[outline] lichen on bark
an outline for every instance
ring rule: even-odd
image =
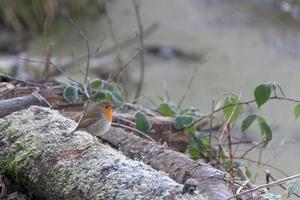
[[[107,145],[95,142],[95,138],[86,132],[80,131],[72,133],[76,126],[75,122],[62,116],[56,111],[51,110],[47,108],[33,106],[28,109],[16,112],[0,120],[0,170],[12,178],[16,183],[40,198],[53,199],[200,199],[203,197],[196,192],[195,194],[183,194],[182,189],[183,185],[177,183],[169,177],[163,172],[157,171],[145,164],[141,162],[129,159],[116,150]]]

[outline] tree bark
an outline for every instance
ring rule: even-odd
[[[48,108],[33,106],[28,109],[16,112],[0,120],[0,169],[13,180],[15,184],[29,191],[39,199],[152,199],[203,199],[201,195],[196,191],[192,194],[183,192],[184,185],[178,183],[168,177],[166,173],[158,171],[139,161],[129,159],[119,152],[104,144],[97,142],[94,137],[87,133],[82,131],[71,132],[77,127],[75,122],[60,115],[57,111],[53,111]]]
[[[0,118],[5,116],[16,111],[18,111],[29,107],[32,105],[34,105],[47,106],[47,105],[44,100],[38,97],[40,96],[33,94],[31,95],[29,95],[15,98],[11,99],[1,100],[0,103]]]
[[[194,179],[201,194],[202,194],[209,199],[214,200],[225,200],[233,195],[231,185],[230,175],[227,173],[214,168],[207,164],[194,161],[181,153],[173,151],[155,143],[147,141],[121,129],[117,128],[112,128],[111,131],[101,134],[100,139],[119,149],[127,156],[133,159],[140,160],[157,170],[166,172],[171,178],[180,183],[185,184],[190,179]]]

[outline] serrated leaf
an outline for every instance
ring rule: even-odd
[[[258,126],[262,135],[265,135],[264,145],[262,146],[266,147],[268,143],[272,140],[272,132],[270,126],[269,126],[264,118],[260,116],[257,116],[257,118]]]
[[[96,90],[100,90],[101,85],[102,81],[99,79],[95,79],[91,81],[90,84],[91,89]]]
[[[244,120],[243,120],[241,128],[242,132],[246,131],[254,121],[255,120],[257,116],[254,114],[252,115],[247,116]]]
[[[175,116],[176,112],[177,114],[177,109],[175,105],[174,104],[170,102],[165,102],[167,103],[161,103],[159,106],[159,113],[160,111],[161,115],[166,116]]]
[[[300,103],[298,104],[294,107],[294,114],[296,120],[300,115]]]
[[[78,98],[78,87],[74,86],[69,86],[65,87],[63,94],[63,95],[65,99],[66,100],[70,103],[71,103],[75,102]]]
[[[136,122],[135,128],[145,133],[147,133],[151,128],[151,124],[145,115],[141,112],[137,112],[135,115],[135,124]]]
[[[269,100],[270,96],[271,96],[272,86],[271,84],[262,84],[256,87],[254,92],[255,100],[257,104],[258,108],[259,108],[265,103]]]
[[[224,106],[227,106],[226,108],[224,108],[223,112],[226,118],[229,119],[230,117],[230,121],[231,123],[235,121],[237,121],[236,120],[242,111],[242,105],[237,104],[239,103],[238,97],[235,95],[229,95],[225,97],[224,102]],[[232,106],[228,106],[226,105],[230,105]]]
[[[173,124],[175,129],[182,129],[187,127],[192,123],[193,119],[191,116],[177,115],[175,118],[175,120]]]

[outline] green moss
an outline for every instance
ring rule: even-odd
[[[11,145],[10,150],[2,161],[0,165],[0,169],[6,174],[11,177],[15,180],[17,185],[21,184],[19,181],[19,177],[23,176],[25,172],[30,180],[33,181],[37,181],[30,177],[30,174],[28,174],[28,170],[32,169],[34,165],[40,158],[42,154],[42,150],[35,148],[34,142],[32,135],[29,134],[28,137],[20,139],[20,140]]]
[[[0,131],[3,131],[4,130],[11,125],[11,121],[1,120],[0,123]]]
[[[15,127],[11,126],[6,129],[6,134],[9,140],[13,139],[18,131]]]

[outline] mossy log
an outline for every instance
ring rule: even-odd
[[[196,181],[196,186],[200,192],[202,194],[207,198],[213,200],[223,200],[227,199],[233,195],[231,185],[232,181],[230,175],[227,173],[219,170],[207,164],[194,161],[183,154],[169,149],[157,144],[138,137],[121,129],[116,129],[112,128],[110,132],[104,133],[100,136],[101,140],[106,142],[123,152],[127,156],[133,159],[142,161],[157,170],[166,172],[170,177],[178,182],[183,184],[192,179]]]
[[[192,194],[183,192],[184,185],[178,183],[172,179],[164,172],[160,172],[141,162],[130,159],[108,145],[102,144],[96,140],[92,135],[82,131],[72,132],[76,126],[75,122],[62,116],[56,111],[51,110],[48,108],[33,106],[25,110],[19,111],[0,119],[0,168],[15,184],[28,191],[39,199],[150,199],[203,199],[197,190]]]

